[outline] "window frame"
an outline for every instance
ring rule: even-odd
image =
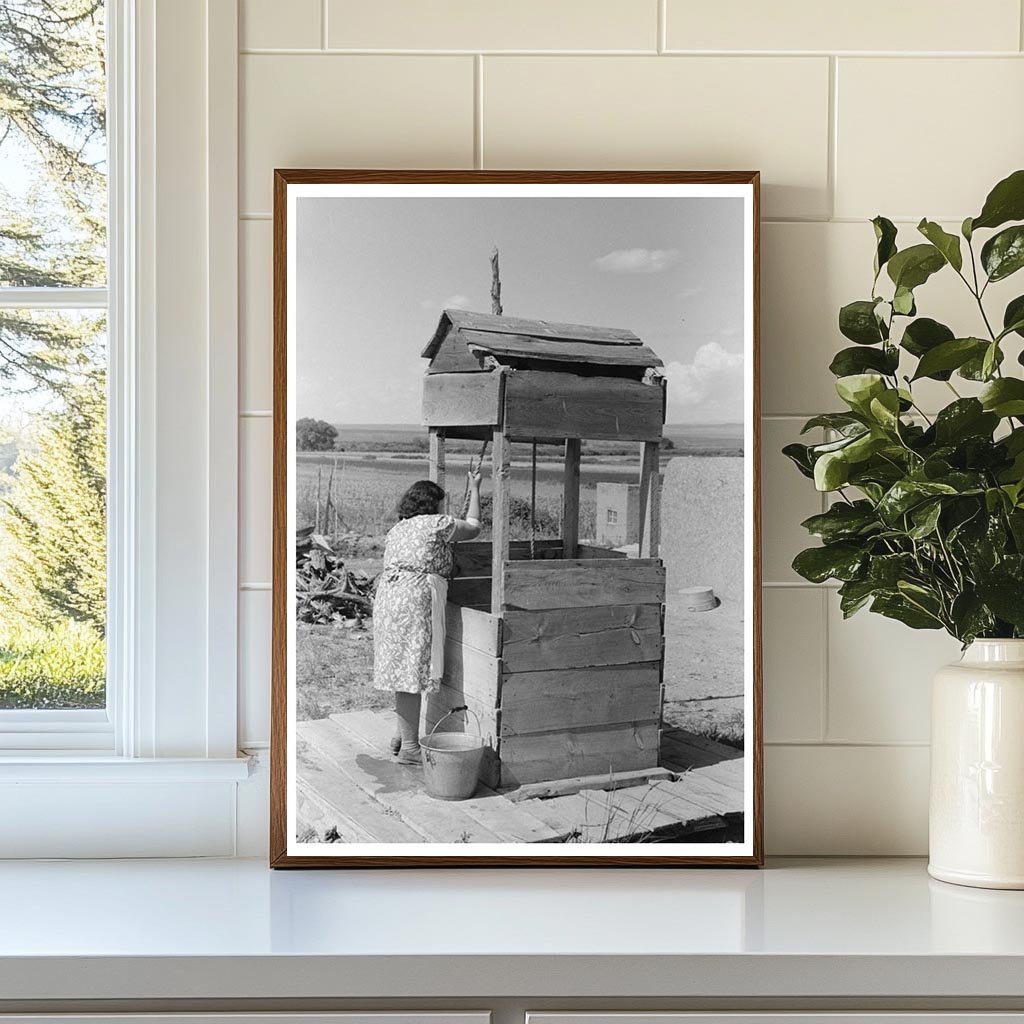
[[[126,555],[122,507],[136,484],[127,470],[124,448],[130,434],[128,427],[133,407],[126,370],[130,362],[126,276],[133,263],[131,252],[134,226],[130,202],[135,169],[129,130],[134,118],[133,0],[105,0],[107,146],[107,190],[106,285],[102,287],[0,287],[0,308],[39,310],[103,310],[107,317],[107,596],[105,706],[101,709],[0,709],[0,754],[26,751],[49,754],[114,754],[121,745],[114,729],[125,665],[120,649],[126,644],[123,587],[114,582],[125,575]]]

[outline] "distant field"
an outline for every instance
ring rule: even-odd
[[[338,425],[337,452],[298,453],[296,487],[298,522],[300,527],[314,524],[319,491],[322,527],[333,533],[335,512],[326,520],[328,486],[333,468],[333,496],[339,531],[380,538],[394,523],[394,507],[408,485],[428,475],[426,429],[400,425]],[[594,535],[595,489],[598,482],[628,482],[639,478],[639,443],[584,442],[584,457],[581,473],[581,536]],[[676,456],[742,455],[742,429],[739,424],[710,426],[668,425],[664,431],[675,447],[662,453],[663,463]],[[540,518],[556,521],[560,518],[562,487],[561,451],[555,446],[542,446],[538,451],[537,508]],[[480,443],[452,441],[447,445],[447,487],[455,512],[461,509],[469,457],[479,455]],[[529,502],[531,477],[528,445],[513,445],[512,495]],[[484,494],[490,493],[485,461]]]
[[[335,424],[338,434],[337,445],[346,451],[389,452],[404,452],[427,451],[427,429],[410,425],[351,425]],[[742,424],[685,425],[669,424],[664,427],[664,436],[673,443],[675,453],[689,455],[742,456],[743,440]],[[638,444],[606,441],[583,441],[583,453],[597,455],[629,454],[637,450]],[[448,441],[448,450],[455,452],[475,452],[480,448],[476,442]],[[546,445],[544,450],[553,453],[557,450]]]

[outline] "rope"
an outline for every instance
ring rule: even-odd
[[[536,505],[537,469],[537,443],[534,439],[532,446],[531,487],[530,522],[530,559],[535,561]]]

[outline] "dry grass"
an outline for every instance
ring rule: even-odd
[[[393,704],[392,694],[372,689],[373,650],[371,629],[352,629],[336,626],[299,624],[296,637],[297,701],[297,721],[325,718],[331,714],[354,710],[390,708]]]

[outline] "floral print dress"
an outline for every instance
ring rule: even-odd
[[[457,522],[453,516],[436,514],[415,516],[398,522],[389,532],[385,540],[384,567],[379,577],[373,611],[374,659],[374,689],[415,693],[436,692],[441,679],[431,679],[432,597],[427,574],[434,574],[447,580],[451,573],[453,557],[453,539]]]

